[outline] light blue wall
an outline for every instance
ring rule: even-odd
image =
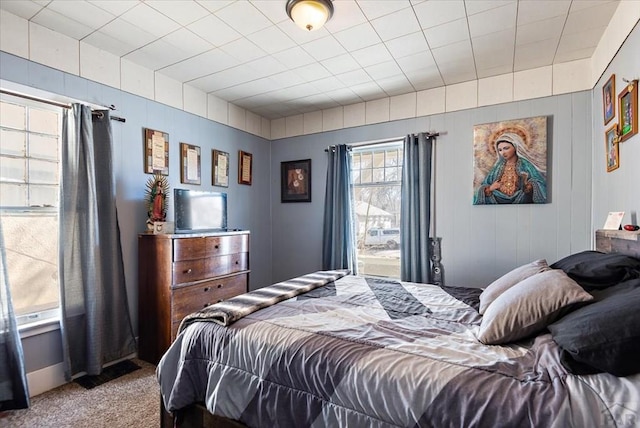
[[[601,77],[593,92],[593,100],[594,110],[592,126],[594,135],[593,184],[593,199],[592,210],[593,222],[596,228],[604,226],[608,211],[625,211],[624,223],[640,224],[640,133],[619,144],[620,168],[607,173],[605,165],[605,130],[610,128],[614,123],[619,123],[620,114],[619,107],[616,102],[616,115],[610,123],[604,126],[602,103],[602,87],[614,73],[616,93],[620,93],[627,84],[623,79],[631,80],[640,78],[640,23],[638,23]]]
[[[262,138],[174,108],[17,57],[0,51],[0,79],[99,105],[116,105],[116,115],[126,119],[125,123],[112,121],[114,148],[113,157],[116,186],[116,203],[118,211],[130,313],[136,332],[138,315],[137,268],[137,235],[145,230],[146,210],[143,200],[145,185],[150,175],[143,173],[143,128],[162,130],[169,134],[170,146],[169,182],[171,187],[190,188],[228,192],[229,227],[251,230],[250,251],[250,287],[254,289],[270,284],[272,275],[271,269],[270,150],[270,142]],[[201,185],[180,184],[179,151],[180,141],[201,147]],[[211,183],[212,148],[230,153],[230,184],[228,188],[214,187]],[[237,184],[239,149],[253,154],[253,182],[250,186]],[[46,358],[26,352],[27,367],[34,370],[62,360],[60,355],[51,355]],[[29,338],[30,349],[36,349],[39,338]],[[167,220],[173,221],[171,201]],[[42,338],[44,344],[48,339]]]
[[[449,285],[482,287],[512,268],[538,258],[545,258],[551,262],[569,253],[590,248],[591,164],[591,93],[586,91],[575,93],[379,124],[272,141],[272,183],[275,189],[279,186],[279,165],[282,161],[312,158],[312,203],[281,204],[279,192],[272,192],[273,220],[273,277],[276,281],[321,268],[322,221],[324,202],[324,186],[327,162],[324,150],[328,145],[378,140],[423,131],[439,132],[435,152],[435,210],[434,223],[436,235],[442,238],[442,261],[445,271],[445,281]],[[472,206],[473,182],[473,125],[541,115],[549,116],[548,139],[550,203],[542,205]]]

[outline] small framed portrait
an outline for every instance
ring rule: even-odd
[[[625,141],[633,135],[637,134],[638,130],[638,80],[634,80],[627,85],[620,93],[618,97],[619,103],[619,132],[620,142]]]
[[[144,128],[144,157],[145,161],[144,168],[144,172],[148,174],[157,174],[165,176],[169,176],[169,134],[162,131]]]
[[[239,157],[238,180],[239,184],[252,185],[252,154],[244,151],[239,151]]]
[[[226,152],[214,149],[212,151],[212,183],[214,186],[229,187],[229,154]]]
[[[604,85],[602,89],[603,93],[603,109],[604,125],[608,124],[615,116],[615,74],[612,74],[611,76]]]
[[[311,159],[281,162],[281,202],[311,202]]]
[[[181,163],[181,183],[190,184],[194,184],[201,185],[201,166],[200,147],[184,143],[180,143]]]
[[[617,124],[615,124],[605,131],[605,148],[606,164],[607,172],[610,172],[618,168],[620,164],[619,153],[619,148],[617,140]]]

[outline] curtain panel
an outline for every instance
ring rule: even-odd
[[[114,178],[112,163],[112,142],[109,113],[105,111],[100,115],[92,115],[90,107],[75,104],[64,115],[63,125],[60,229],[60,293],[61,301],[63,350],[66,376],[69,381],[73,375],[83,372],[92,375],[100,374],[104,364],[127,356],[135,352],[136,346],[129,314],[119,229],[115,200]]]
[[[351,181],[351,159],[348,146],[344,144],[330,147],[328,151],[328,163],[325,198],[324,222],[323,227],[323,259],[322,264],[324,270],[339,269],[349,269],[353,274],[357,274],[357,266],[355,236],[355,222],[353,206],[353,187]]]
[[[18,329],[11,299],[4,242],[2,231],[2,222],[0,221],[0,339],[0,411],[29,408],[29,395],[24,362],[24,357],[21,340]]]
[[[401,280],[414,282],[431,283],[430,243],[429,239],[431,215],[431,180],[433,141],[435,137],[430,137],[423,133],[414,135],[407,135],[404,140],[403,147],[403,164],[401,188],[401,208],[400,223],[401,237],[400,241],[401,257]]]

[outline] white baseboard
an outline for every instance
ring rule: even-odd
[[[35,396],[67,383],[64,376],[64,363],[59,363],[54,365],[46,367],[42,369],[27,373],[27,379],[30,397]]]

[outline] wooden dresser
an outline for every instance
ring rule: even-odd
[[[187,315],[207,306],[246,292],[248,288],[249,264],[249,231],[191,234],[139,234],[138,239],[138,317],[139,332],[138,355],[140,359],[156,364],[175,338],[181,321]]]

